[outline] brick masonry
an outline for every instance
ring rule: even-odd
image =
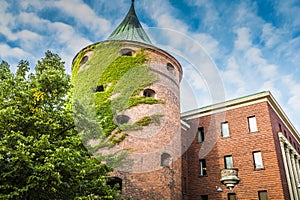
[[[122,42],[124,48],[128,48],[132,49],[136,52],[143,50],[149,59],[150,70],[158,80],[146,88],[151,89],[155,91],[155,98],[163,101],[165,103],[151,105],[143,104],[126,110],[124,114],[130,117],[132,123],[145,116],[150,116],[156,114],[162,115],[159,125],[155,124],[151,124],[142,130],[132,131],[128,131],[128,135],[123,142],[118,145],[124,149],[130,149],[129,159],[133,159],[133,165],[131,169],[127,171],[116,171],[113,175],[123,179],[123,186],[122,191],[124,196],[130,196],[134,199],[147,199],[152,200],[175,199],[182,199],[181,184],[181,175],[180,122],[180,108],[179,85],[182,73],[180,64],[171,56],[165,52],[154,47],[134,42]],[[161,154],[167,153],[173,158],[169,161],[169,166],[165,167],[161,166]]]
[[[196,137],[187,151],[187,160],[183,160],[183,185],[187,188],[183,188],[184,195],[184,199],[201,199],[201,195],[208,195],[209,199],[220,200],[227,199],[227,195],[228,189],[220,183],[221,176],[220,172],[224,167],[224,156],[232,155],[233,161],[233,167],[239,169],[239,177],[241,181],[234,189],[235,194],[239,200],[258,200],[258,191],[267,191],[269,199],[281,200],[283,199],[288,200],[289,196],[280,147],[278,138],[279,124],[281,124],[281,129],[285,131],[288,138],[290,137],[291,143],[295,143],[297,149],[299,145],[272,108],[267,101],[228,110],[222,113],[205,115],[193,120],[198,120],[199,127],[204,127],[205,135],[205,141],[199,144]],[[254,170],[253,152],[261,150],[264,168],[259,170]],[[258,131],[253,133],[249,133],[248,122],[248,117],[256,116]],[[224,138],[221,135],[221,122],[229,122],[230,137]],[[205,159],[207,168],[207,176],[199,176],[199,159]],[[203,157],[201,146],[213,146],[210,152]],[[220,186],[224,191],[220,193],[217,193],[216,186]],[[193,124],[190,120],[189,124]],[[217,140],[213,139],[217,136]]]

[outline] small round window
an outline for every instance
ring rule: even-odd
[[[84,64],[88,61],[89,57],[88,56],[84,56],[81,61],[81,64]]]
[[[153,97],[154,98],[156,93],[155,92],[154,90],[150,89],[145,89],[143,92],[143,96],[148,97]]]
[[[129,116],[125,115],[119,115],[115,117],[116,122],[119,124],[124,124],[129,122],[130,118]]]
[[[170,63],[168,63],[167,66],[167,70],[173,73],[175,69],[174,66]]]
[[[162,153],[161,158],[161,166],[164,167],[171,167],[170,164],[171,166],[172,159],[170,155],[171,154],[166,153]]]
[[[103,92],[104,90],[104,86],[102,85],[100,85],[96,87],[95,92]]]
[[[121,49],[119,53],[121,56],[132,56],[134,52],[133,50],[128,48],[123,48],[125,49]]]

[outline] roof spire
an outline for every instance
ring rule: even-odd
[[[142,27],[136,14],[134,7],[134,0],[131,0],[132,2],[130,9],[127,14],[123,21],[121,23],[113,32],[108,38],[108,40],[125,40],[136,41],[149,44],[152,44],[148,36]]]

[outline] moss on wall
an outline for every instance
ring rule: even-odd
[[[112,144],[116,144],[124,140],[126,136],[126,130],[135,130],[140,129],[153,123],[157,123],[152,116],[148,116],[141,119],[133,125],[123,124],[118,124],[114,117],[132,107],[142,104],[159,104],[165,102],[151,97],[145,97],[139,95],[144,88],[150,85],[158,79],[149,69],[149,61],[145,53],[141,51],[132,56],[120,56],[118,52],[123,48],[119,43],[112,43],[100,43],[92,45],[79,52],[73,63],[72,74],[72,83],[74,84],[73,101],[80,105],[84,110],[85,120],[90,121],[95,121],[100,125],[101,133],[96,133],[96,131],[86,130],[85,137],[87,137],[86,141],[93,139],[106,138],[106,143],[108,139]],[[82,60],[88,51],[90,59],[86,63],[82,64]]]

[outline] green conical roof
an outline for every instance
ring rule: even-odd
[[[132,1],[131,7],[129,11],[124,19],[118,27],[113,32],[108,38],[108,40],[125,40],[136,41],[149,44],[152,44],[151,41],[146,33],[142,27],[142,26],[139,21],[134,8],[134,1]]]

